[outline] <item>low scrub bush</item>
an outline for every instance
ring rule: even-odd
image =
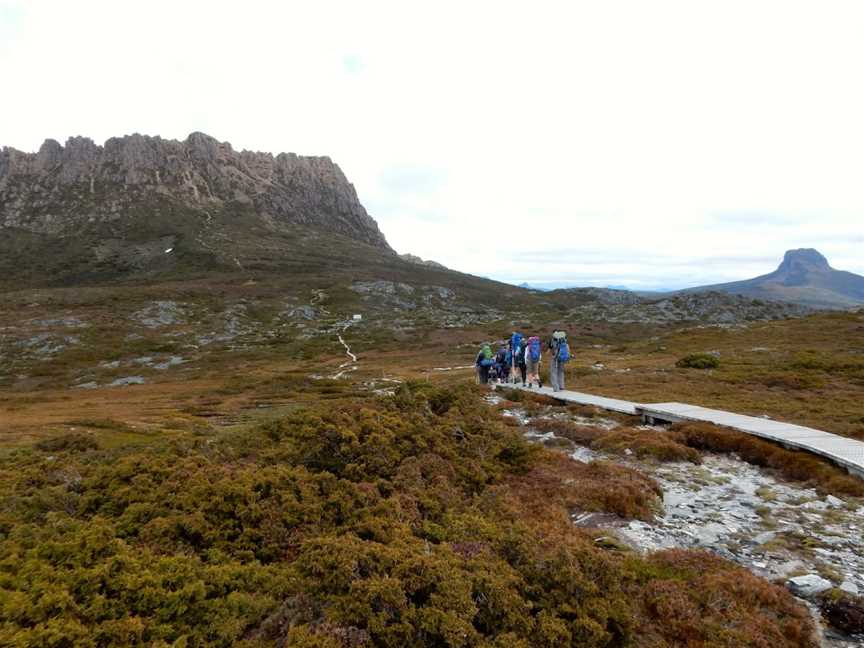
[[[41,440],[34,445],[37,449],[48,452],[81,452],[89,450],[94,450],[99,448],[98,442],[92,436],[78,433],[71,433],[60,436]]]
[[[720,365],[720,359],[713,355],[704,353],[694,353],[683,357],[676,362],[676,366],[679,368],[708,369],[717,369]]]
[[[864,597],[851,595],[838,589],[834,589],[822,595],[819,602],[823,617],[831,625],[847,635],[854,636],[864,636]]]
[[[649,457],[663,462],[686,461],[696,464],[701,464],[701,457],[699,452],[676,439],[677,435],[664,432],[638,430],[625,428],[613,430],[602,436],[592,443],[591,447],[618,454],[624,454],[628,449],[639,458]]]
[[[407,384],[393,398],[360,398],[317,404],[239,433],[205,439],[194,437],[51,458],[29,449],[0,459],[0,645],[71,646],[167,645],[352,647],[519,647],[664,645],[809,647],[806,612],[785,592],[724,561],[683,552],[647,558],[602,548],[570,523],[571,508],[610,511],[625,517],[649,518],[659,492],[653,481],[633,470],[603,463],[581,464],[526,442],[518,430],[505,425],[481,397],[487,392],[466,384],[444,390],[427,384]]]
[[[748,463],[777,470],[783,477],[810,485],[822,491],[857,496],[864,496],[864,481],[849,475],[839,468],[820,458],[810,454],[788,450],[770,442],[743,433],[706,424],[696,423],[683,423],[672,426],[671,430],[679,435],[683,442],[695,449],[724,453],[734,453]]]
[[[697,464],[701,463],[700,453],[695,449],[687,446],[680,434],[656,431],[643,431],[631,428],[614,428],[610,430],[599,426],[580,425],[571,421],[559,419],[533,419],[530,424],[532,428],[542,432],[551,432],[559,437],[567,439],[577,444],[616,454],[625,454],[628,449],[639,458],[651,457],[659,461],[667,462],[678,461],[687,461]]]

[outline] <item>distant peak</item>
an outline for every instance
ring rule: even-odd
[[[217,139],[205,133],[198,131],[194,131],[188,135],[187,142],[194,143],[206,143],[219,144]]]
[[[799,248],[801,249],[790,250],[785,253],[783,261],[779,269],[790,269],[797,266],[805,266],[812,269],[830,269],[830,265],[826,257],[815,249],[811,248]]]

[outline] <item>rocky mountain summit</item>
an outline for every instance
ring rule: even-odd
[[[192,133],[184,142],[136,134],[107,140],[103,147],[84,137],[71,137],[64,146],[51,139],[45,141],[37,153],[27,154],[8,147],[0,151],[0,227],[21,229],[48,234],[74,233],[82,223],[120,220],[128,215],[130,208],[152,198],[167,199],[201,212],[232,207],[251,207],[263,218],[294,225],[339,232],[355,239],[391,251],[386,240],[358,200],[356,192],[337,165],[328,158],[232,150],[231,145],[201,133]]]
[[[782,262],[774,272],[748,280],[688,289],[686,293],[710,291],[717,291],[748,296],[752,298],[792,302],[818,308],[849,308],[864,304],[864,276],[832,268],[824,255],[811,247],[787,251]]]

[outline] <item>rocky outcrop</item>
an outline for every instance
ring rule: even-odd
[[[179,204],[200,212],[222,210],[228,215],[252,212],[272,222],[336,232],[392,252],[383,235],[359,201],[356,192],[337,165],[328,158],[232,150],[231,145],[201,133],[192,133],[184,142],[137,134],[108,140],[101,147],[86,137],[71,137],[64,146],[54,140],[46,140],[37,153],[28,154],[8,147],[0,150],[0,228],[18,228],[38,233],[60,235],[73,234],[81,224],[128,218],[132,210],[156,201]]]
[[[716,292],[685,293],[654,300],[641,299],[631,292],[629,297],[622,291],[614,291],[599,295],[593,295],[591,300],[572,307],[568,316],[584,321],[638,322],[655,324],[677,322],[690,322],[719,325],[739,325],[747,322],[783,319],[808,315],[815,311],[809,307],[785,302],[757,300],[738,295]],[[556,298],[561,303],[561,296],[575,291],[555,291]],[[586,299],[586,293],[579,292],[578,297]]]
[[[433,268],[447,270],[446,266],[432,260],[425,260],[418,256],[408,253],[398,255],[404,260],[404,261]]]

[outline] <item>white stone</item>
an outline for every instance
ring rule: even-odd
[[[787,581],[787,585],[791,591],[797,595],[805,598],[814,596],[826,591],[832,587],[831,582],[816,574],[809,574],[792,578]]]
[[[767,531],[757,535],[753,538],[753,542],[758,545],[762,545],[772,540],[776,537],[776,533],[772,531]]]
[[[839,508],[844,506],[844,502],[840,499],[832,495],[828,495],[825,500],[827,505],[833,508]]]
[[[839,586],[839,589],[856,597],[859,593],[859,589],[857,585],[853,582],[846,580]]]

